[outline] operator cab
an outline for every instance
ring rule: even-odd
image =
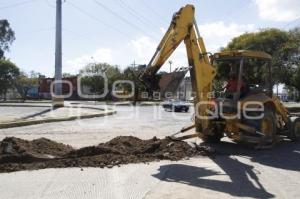
[[[236,105],[238,101],[241,101],[245,98],[259,94],[263,93],[272,98],[272,86],[273,88],[271,77],[271,56],[267,53],[255,51],[237,50],[239,51],[229,51],[217,53],[213,55],[211,60],[218,72],[214,82],[214,89],[217,100],[223,102],[224,111],[227,110],[226,112],[236,112]]]

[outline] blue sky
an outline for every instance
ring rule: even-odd
[[[67,0],[63,5],[63,71],[76,74],[81,67],[90,62],[105,62],[118,65],[122,68],[132,64],[134,60],[139,64],[147,64],[153,54],[158,43],[169,25],[173,13],[182,6],[188,3],[194,4],[196,8],[196,19],[208,50],[213,52],[225,45],[234,37],[248,31],[256,31],[262,28],[274,27],[288,29],[298,26],[300,22],[300,0],[294,0],[175,0]],[[8,20],[16,34],[16,39],[10,50],[6,55],[21,68],[26,71],[33,70],[52,77],[54,73],[55,6],[55,0],[0,0],[0,17]],[[187,64],[184,47],[182,44],[171,58],[175,67],[182,66]],[[162,68],[168,70],[167,65]]]

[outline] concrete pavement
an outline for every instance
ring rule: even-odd
[[[1,183],[0,188],[1,197],[6,198],[23,198],[21,199],[46,198],[52,199],[61,198],[114,198],[118,199],[127,198],[137,199],[144,198],[171,199],[191,198],[189,199],[208,198],[216,199],[223,198],[300,198],[299,183],[299,160],[300,154],[292,151],[300,149],[299,145],[284,143],[272,151],[255,152],[235,146],[231,144],[225,144],[221,146],[225,153],[214,158],[200,157],[174,162],[167,161],[145,164],[137,164],[125,165],[108,169],[92,168],[50,169],[35,171],[24,171],[0,175],[0,179]],[[233,155],[225,154],[232,151],[236,151]]]
[[[67,121],[78,119],[83,119],[111,115],[117,113],[113,110],[89,105],[73,105],[69,103],[66,103],[65,107],[53,109],[51,104],[43,103],[5,103],[0,105],[0,112],[2,113],[0,117],[0,128],[8,128],[24,126],[37,124],[54,122]]]
[[[0,174],[0,192],[1,198],[104,198],[179,198],[281,198],[300,198],[300,165],[300,144],[287,141],[280,143],[270,150],[255,150],[242,147],[225,139],[222,144],[214,146],[219,153],[214,157],[199,157],[175,162],[165,161],[146,164],[132,164],[110,169],[90,168],[49,169],[34,171],[28,171]],[[77,147],[87,146],[107,141],[118,135],[131,135],[146,139],[154,136],[163,137],[177,131],[181,127],[189,123],[192,113],[179,113],[165,112],[158,107],[111,107],[116,109],[118,114],[109,117],[95,118],[82,120],[43,124],[0,130],[0,140],[6,136],[15,136],[27,139],[45,137]],[[196,139],[191,139],[190,142],[200,142]]]

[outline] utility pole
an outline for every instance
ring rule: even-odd
[[[136,63],[135,59],[131,65],[135,70],[137,68],[135,67],[139,65],[137,64]]]
[[[187,98],[187,96],[186,89],[187,89],[186,86],[187,88],[186,83],[186,78],[183,78],[184,84],[184,98],[186,102]]]
[[[52,99],[53,107],[63,107],[64,105],[64,99],[56,96],[62,96],[62,62],[62,0],[56,0],[56,32],[55,51],[55,80],[56,82],[54,91],[55,95]]]
[[[137,86],[137,74],[138,76],[137,72],[136,63],[134,59],[133,65],[132,63],[133,69],[132,73],[134,78],[133,80],[134,80],[133,84],[134,82],[134,94],[133,105],[135,106],[137,102],[138,98],[138,94],[139,92]]]

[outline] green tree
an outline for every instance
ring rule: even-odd
[[[137,66],[128,66],[123,72],[123,79],[125,80],[129,80],[133,82],[135,87],[134,94],[134,105],[138,99],[139,92],[140,93],[146,91],[146,89],[145,85],[141,83],[142,82],[138,80],[138,76],[142,71],[144,69],[145,65],[141,65]],[[129,85],[126,85],[124,89],[129,92],[131,92]]]
[[[291,32],[281,30],[272,28],[273,29],[265,29],[258,32],[250,33],[246,33],[233,39],[224,50],[252,50],[263,51],[270,54],[273,58],[272,60],[273,72],[272,74],[274,82],[279,83],[283,83],[287,85],[291,85],[292,83],[290,77],[294,74],[294,70],[295,54],[298,53],[299,39],[297,43],[298,38],[294,37]]]
[[[34,78],[39,78],[40,76],[44,76],[40,73],[38,72],[31,70],[33,71],[31,71],[27,74],[26,75],[27,77]]]
[[[291,65],[293,73],[291,76],[287,77],[288,78],[291,80],[291,84],[287,86],[291,86],[295,88],[298,92],[299,94],[300,90],[300,28],[296,28],[294,29],[289,31],[290,37],[291,39],[288,46],[288,47],[293,50],[290,50],[289,58],[290,56],[292,61]]]
[[[85,77],[83,78],[82,79],[82,85],[88,86],[93,94],[100,94],[104,93],[104,89],[105,87],[104,85],[105,81],[104,77],[108,78],[107,79],[108,88],[109,92],[105,98],[106,99],[111,99],[111,92],[113,83],[117,80],[118,80],[122,79],[122,75],[118,66],[113,66],[106,63],[92,63],[94,64],[89,64],[82,69],[80,70],[80,74]]]
[[[12,43],[15,39],[15,34],[13,30],[12,30],[8,21],[6,20],[0,20],[0,58],[1,60],[4,56],[4,52],[9,50],[9,48]]]
[[[293,77],[293,81],[292,86],[297,89],[297,90],[300,94],[300,69],[299,64],[298,66],[295,73]],[[300,100],[300,98],[298,99],[296,100]]]
[[[8,60],[2,59],[0,61],[0,94],[3,95],[4,95],[4,100],[6,100],[6,94],[8,90],[8,89],[13,88],[17,79],[20,74],[20,70],[19,69],[15,64]]]
[[[32,71],[31,71],[30,75],[27,75],[27,74],[23,72],[17,77],[15,82],[15,86],[17,90],[21,96],[24,102],[27,98],[27,97],[29,90],[33,88],[33,87],[38,85],[38,75],[36,75],[40,73],[36,73]]]
[[[63,72],[62,77],[65,78],[73,77],[75,75],[73,75],[69,73],[64,73]]]

